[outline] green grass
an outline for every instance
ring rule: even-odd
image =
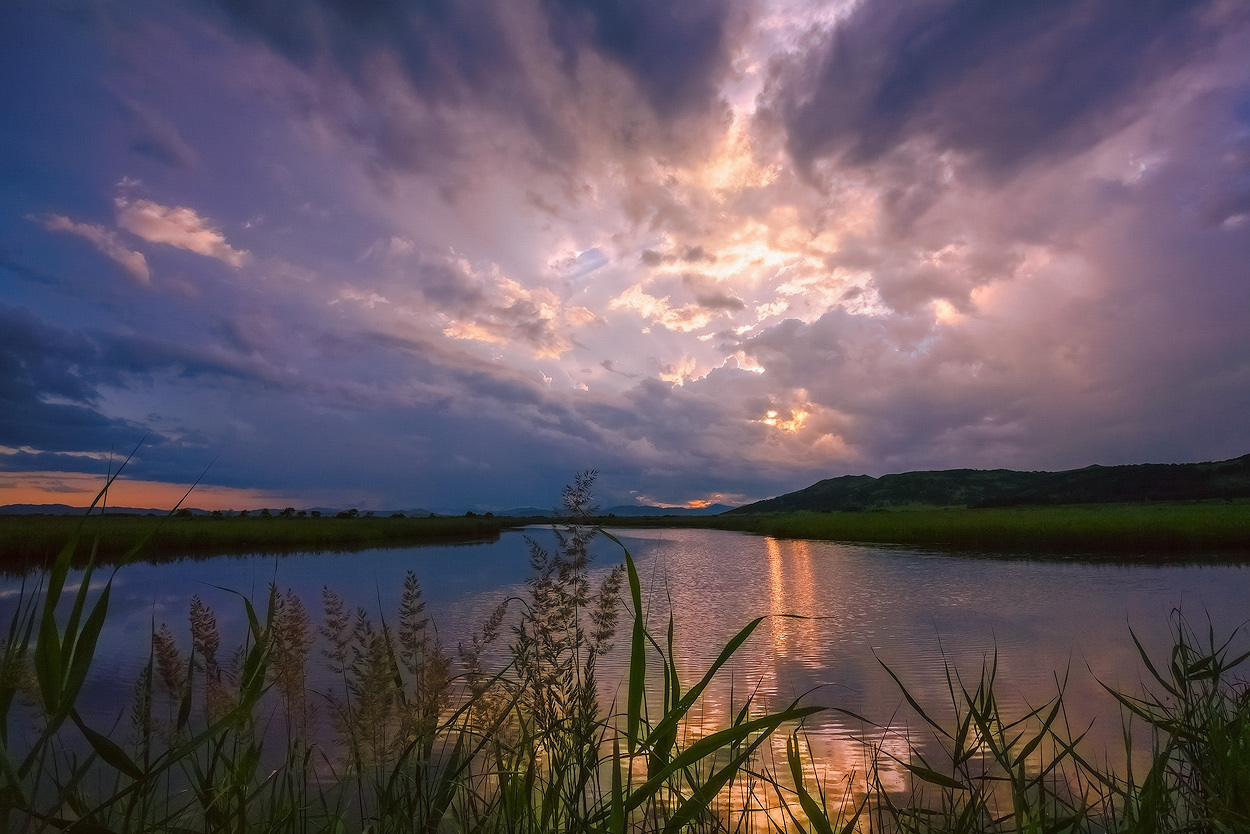
[[[397,546],[443,541],[491,541],[504,529],[517,525],[516,520],[481,517],[391,518],[267,518],[258,516],[217,518],[206,516],[154,518],[150,517],[103,515],[89,517],[82,532],[96,542],[98,561],[109,563],[125,555],[136,542],[155,530],[144,554],[150,560],[201,555],[359,549],[382,546]],[[50,563],[83,520],[75,516],[0,516],[0,570],[22,570]]]
[[[90,555],[76,591],[64,586],[76,552],[91,549],[84,525],[72,533],[41,580],[19,600],[0,649],[0,830],[107,832],[604,832],[818,832],[822,834],[1182,832],[1250,831],[1250,691],[1238,671],[1247,658],[1214,634],[1196,632],[1178,616],[1171,655],[1154,659],[1141,649],[1145,685],[1140,692],[1107,694],[1151,734],[1149,765],[1144,771],[1097,765],[1065,721],[1062,684],[1051,701],[1008,715],[1000,705],[993,659],[970,681],[948,667],[945,709],[920,703],[893,671],[913,727],[906,750],[874,741],[887,726],[864,732],[867,771],[832,786],[817,781],[801,721],[822,707],[800,701],[771,710],[749,699],[729,704],[722,727],[700,727],[704,695],[762,621],[747,623],[700,675],[682,677],[672,615],[661,633],[648,629],[639,576],[629,555],[595,588],[588,582],[590,526],[562,526],[555,550],[531,546],[532,574],[523,598],[504,601],[452,657],[425,613],[417,577],[409,575],[393,616],[373,617],[326,588],[318,618],[297,597],[274,588],[258,605],[240,597],[250,627],[241,647],[222,646],[214,612],[193,599],[188,638],[153,622],[152,642],[128,712],[115,726],[91,727],[78,711],[97,639],[108,614],[111,579]],[[596,669],[623,615],[629,662],[620,700],[605,708]],[[591,477],[581,477],[565,493],[573,518],[588,506]],[[315,691],[309,686],[309,663],[326,662],[337,683]],[[882,784],[885,767],[902,767],[911,781],[902,791]],[[1132,727],[1126,727],[1124,762],[1134,762]],[[869,715],[865,726],[898,717]],[[121,563],[145,546],[141,537]]]
[[[701,520],[701,526],[784,537],[1000,551],[1138,554],[1201,554],[1228,551],[1250,553],[1250,502],[1203,501],[1142,504],[1107,504],[1067,506],[969,509],[924,508],[882,511],[820,513],[809,512],[717,516]]]
[[[724,529],[781,537],[1005,552],[1107,554],[1130,556],[1244,558],[1250,551],[1250,501],[1200,501],[974,509],[921,507],[905,509],[821,513],[809,512],[745,515],[594,518],[595,523],[607,528],[647,527]],[[92,516],[85,531],[98,541],[98,561],[114,562],[160,521],[144,555],[150,560],[202,555],[360,549],[444,541],[490,541],[502,531],[545,519],[474,517],[396,518],[164,517]],[[0,570],[20,571],[49,563],[82,519],[69,516],[0,516]]]

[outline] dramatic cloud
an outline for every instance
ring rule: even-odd
[[[571,472],[596,466],[607,504],[640,496],[667,504],[764,497],[838,474],[959,466],[1039,468],[1232,457],[1250,449],[1250,281],[1250,64],[1250,12],[1227,0],[1149,4],[1104,0],[1019,4],[974,0],[517,2],[208,2],[190,5],[108,2],[88,17],[25,4],[7,12],[0,43],[16,74],[0,93],[0,173],[0,269],[14,278],[0,289],[0,473],[91,473],[101,454],[151,435],[137,478],[184,485],[218,455],[207,483],[307,503],[447,509],[548,505]],[[99,280],[102,253],[134,281]]]
[[[772,101],[785,123],[790,151],[801,166],[830,155],[851,164],[868,164],[913,141],[938,153],[949,151],[968,155],[993,172],[1006,173],[1034,159],[1061,157],[1087,148],[1143,112],[1142,88],[1172,72],[1197,52],[1210,47],[1222,22],[1208,2],[1181,2],[1147,6],[1128,0],[1069,0],[1015,7],[988,0],[907,0],[895,3],[863,3],[815,49],[778,64]]]
[[[281,3],[222,0],[217,4],[241,30],[260,36],[288,59],[310,69],[325,57],[337,63],[354,81],[366,82],[379,52],[395,57],[407,81],[424,96],[444,100],[483,95],[494,88],[512,86],[534,45],[526,41],[533,31],[549,30],[564,73],[575,77],[587,52],[596,52],[610,59],[631,77],[654,109],[668,117],[687,109],[705,109],[720,96],[720,79],[730,70],[734,4],[720,0],[695,0],[677,5],[656,0],[613,0],[588,6],[563,0],[545,0],[541,5],[519,4],[521,10],[538,25],[524,27],[521,16],[496,3],[472,1],[429,4],[387,2],[351,7],[335,2],[310,2],[293,11]],[[738,14],[738,26],[746,20]]]
[[[556,40],[570,62],[577,60],[577,52],[590,45],[622,65],[637,82],[650,104],[662,115],[670,116],[687,109],[706,109],[721,96],[720,83],[729,70],[732,55],[730,39],[734,4],[725,0],[696,0],[673,4],[660,0],[613,0],[588,6],[566,0],[552,0],[547,3]]]
[[[88,339],[43,322],[26,311],[0,305],[0,447],[16,450],[36,450],[58,454],[106,450],[119,431],[128,428],[126,422],[106,417],[96,409],[96,388],[82,373],[82,365],[96,354],[96,347]],[[5,461],[7,469],[14,461]]]

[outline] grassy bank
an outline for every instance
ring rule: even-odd
[[[351,550],[382,546],[400,546],[434,542],[494,540],[501,530],[514,525],[516,520],[481,517],[392,518],[290,518],[253,516],[220,518],[202,516],[166,518],[106,515],[89,517],[83,530],[84,541],[94,542],[98,536],[98,560],[109,563],[125,555],[134,544],[153,533],[143,557],[150,560],[229,553],[273,553],[306,550]],[[73,516],[0,516],[0,570],[21,570],[50,563],[83,519]]]
[[[73,534],[36,591],[19,599],[0,650],[0,830],[112,832],[547,832],[818,832],[828,834],[975,832],[1237,832],[1250,830],[1250,688],[1235,676],[1243,660],[1213,635],[1196,634],[1178,619],[1170,658],[1143,658],[1143,691],[1107,694],[1152,732],[1151,762],[1144,772],[1116,771],[1081,749],[1080,728],[1068,728],[1061,693],[1021,715],[1000,710],[993,660],[970,682],[948,672],[949,705],[920,704],[898,680],[914,729],[889,746],[864,739],[866,770],[825,783],[802,732],[802,719],[824,707],[799,702],[771,709],[747,697],[706,713],[725,716],[721,726],[705,726],[703,695],[762,620],[748,622],[696,680],[679,674],[674,620],[662,634],[648,629],[639,577],[628,552],[596,589],[588,581],[590,527],[568,526],[553,552],[534,545],[525,599],[507,601],[451,656],[425,613],[416,576],[408,576],[397,612],[379,622],[326,589],[318,618],[296,597],[273,588],[264,604],[241,600],[251,626],[245,643],[234,651],[222,644],[214,612],[192,599],[189,637],[156,623],[130,706],[110,727],[92,727],[77,711],[114,580],[86,574],[73,590],[65,585],[78,537]],[[605,710],[595,663],[612,643],[622,614],[630,661],[618,701]],[[326,662],[339,684],[327,692],[309,690],[311,662]],[[587,506],[588,478],[567,493],[573,511]],[[880,773],[902,767],[910,783],[887,789]],[[923,747],[913,742],[923,731],[935,742]],[[899,716],[863,718],[892,724]]]
[[[826,513],[801,512],[774,514],[717,516],[699,520],[699,526],[784,537],[996,551],[1178,555],[1221,552],[1250,554],[1250,502],[1182,502],[970,509],[942,509],[932,508]]]
[[[693,528],[731,530],[780,537],[987,551],[1187,558],[1202,555],[1250,557],[1250,501],[1201,501],[1002,508],[914,508],[852,512],[804,512],[738,515],[594,518],[595,523],[607,528]],[[157,517],[91,516],[85,529],[86,540],[98,539],[98,560],[109,563],[123,556],[132,545],[156,529],[143,558],[154,560],[213,554],[346,550],[440,542],[493,540],[501,531],[533,523],[552,523],[552,518],[455,517],[409,518]],[[72,516],[0,516],[0,570],[19,571],[48,564],[81,520]]]

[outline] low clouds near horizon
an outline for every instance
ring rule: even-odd
[[[284,495],[290,503],[437,508],[549,505],[574,471],[598,468],[602,504],[756,500],[836,475],[953,467],[1055,469],[1098,463],[1223,459],[1250,448],[1250,25],[1250,11],[1224,0],[1144,6],[1123,0],[1006,4],[980,0],[845,3],[618,0],[590,5],[553,0],[282,4],[280,2],[26,4],[1,11],[0,168],[8,185],[0,195],[0,464],[5,483],[55,483],[54,473],[94,473],[145,436],[134,477],[180,485],[205,476],[219,496]]]

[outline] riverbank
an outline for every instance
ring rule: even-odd
[[[1190,554],[1242,553],[1250,558],[1250,501],[1198,501],[997,508],[931,508],[823,513],[811,512],[718,516],[706,520],[706,526],[779,537],[1010,552],[1094,553],[1186,556]]]
[[[430,543],[493,541],[503,529],[518,526],[520,520],[479,516],[419,518],[364,517],[352,518],[213,517],[209,516],[167,517],[106,515],[84,518],[77,516],[0,516],[0,570],[20,571],[50,563],[80,524],[84,524],[78,558],[86,559],[93,543],[98,547],[97,561],[108,563],[123,558],[150,534],[151,538],[140,557],[149,562],[188,556],[234,553],[276,553],[300,551],[358,550],[374,547],[394,547]]]
[[[685,528],[730,530],[778,537],[1002,552],[1099,554],[1180,558],[1226,554],[1250,556],[1250,501],[1198,501],[973,509],[926,507],[856,512],[800,512],[715,516],[597,517],[593,522],[606,528]],[[99,559],[106,562],[124,557],[136,544],[152,533],[142,557],[150,561],[187,556],[239,553],[352,550],[456,541],[490,541],[506,529],[553,522],[550,517],[518,518],[477,516],[406,518],[158,517],[105,515],[87,518],[83,542],[98,541]],[[72,516],[0,516],[0,570],[22,570],[49,563],[83,519]]]

